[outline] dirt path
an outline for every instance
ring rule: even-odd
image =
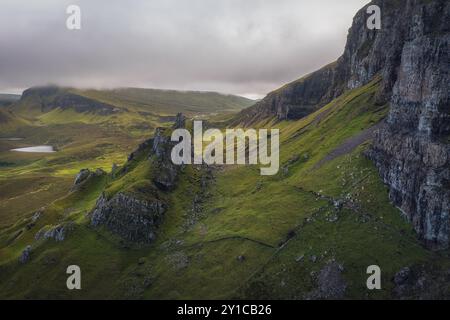
[[[320,168],[324,164],[334,159],[343,155],[351,153],[353,150],[363,143],[373,138],[375,132],[381,127],[383,122],[381,122],[369,128],[364,130],[358,134],[344,141],[342,144],[332,151],[324,158],[317,163],[314,167],[314,169]]]

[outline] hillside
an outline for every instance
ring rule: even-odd
[[[88,117],[97,116],[118,116],[132,114],[137,114],[141,116],[173,116],[180,112],[193,116],[204,115],[216,113],[227,113],[239,111],[253,104],[253,101],[242,97],[211,92],[202,92],[147,89],[131,88],[108,90],[86,90],[56,87],[36,87],[25,90],[20,100],[9,109],[24,116],[37,116],[54,111],[73,111],[77,113],[84,114]]]
[[[350,91],[301,121],[277,123],[281,131],[282,168],[277,176],[267,178],[261,177],[257,166],[226,168],[187,167],[178,173],[164,164],[166,133],[158,132],[154,139],[142,144],[125,165],[109,174],[93,174],[70,194],[39,211],[38,218],[27,218],[2,231],[0,256],[3,263],[1,293],[3,297],[64,298],[267,298],[286,299],[313,298],[389,298],[406,295],[428,297],[440,296],[448,291],[444,283],[433,281],[450,262],[445,256],[428,251],[421,246],[410,225],[401,218],[399,210],[390,204],[387,194],[374,166],[364,155],[371,138],[370,132],[388,113],[388,105],[378,106],[373,102],[381,80],[375,80],[366,86]],[[430,290],[403,289],[391,279],[406,265],[414,270],[413,276],[426,275]],[[80,265],[84,273],[84,291],[71,292],[64,289],[65,273],[59,270],[70,261]],[[383,269],[383,290],[368,292],[364,289],[366,266],[378,263]],[[145,228],[137,234],[133,216],[154,220],[152,229]],[[26,245],[32,245],[32,257],[26,264],[17,268],[17,260]],[[36,234],[62,227],[63,240],[57,241],[48,232],[48,238],[41,238]],[[337,279],[328,279],[324,270],[330,269],[337,273]],[[155,208],[161,207],[149,215],[143,208]],[[156,181],[163,181],[168,188],[161,188]],[[111,280],[111,273],[121,275]],[[35,272],[39,272],[41,278],[35,279]],[[145,244],[148,236],[151,240],[150,245]]]
[[[163,90],[136,88],[121,88],[123,89],[107,90],[102,91],[96,90],[90,90],[76,91],[81,95],[118,106],[123,106],[130,109],[145,111],[161,114],[174,115],[181,112],[189,116],[204,113],[226,113],[239,111],[252,105],[255,101],[242,97],[212,92],[178,91],[174,90]]]
[[[0,94],[0,107],[5,106],[7,106],[11,104],[20,99],[20,97],[19,95],[11,94]]]
[[[89,90],[85,91],[60,87],[50,86],[31,88],[25,91],[18,101],[0,110],[0,227],[13,223],[20,218],[59,198],[69,191],[74,175],[82,169],[94,167],[109,171],[114,164],[123,164],[134,147],[153,134],[154,129],[161,126],[170,126],[177,112],[181,111],[193,117],[209,118],[215,116],[226,115],[232,110],[241,109],[251,104],[251,100],[239,97],[214,93],[168,91],[145,89],[124,89],[101,91]],[[49,154],[14,152],[9,150],[33,145],[50,145],[56,148],[57,152]]]
[[[192,129],[192,121],[203,114],[204,105],[199,97],[186,100],[187,118],[180,114],[167,118],[146,110],[177,110],[183,94],[174,94],[170,104],[151,91],[125,89],[106,92],[50,90],[36,101],[36,93],[28,92],[15,107],[19,115],[29,114],[36,125],[44,125],[46,133],[41,135],[61,144],[61,152],[44,158],[15,160],[5,157],[3,161],[6,170],[0,171],[2,215],[0,230],[0,298],[59,299],[450,299],[448,272],[450,265],[449,245],[450,155],[449,141],[448,82],[449,1],[439,0],[411,0],[406,2],[374,0],[384,10],[383,31],[369,31],[365,26],[365,7],[354,18],[343,56],[328,66],[270,93],[265,99],[217,124],[210,118],[208,126],[230,127],[275,128],[280,129],[280,170],[276,176],[261,176],[257,165],[210,166],[204,165],[175,166],[169,157],[174,144],[169,138],[174,128]],[[48,180],[40,189],[54,190],[54,199],[42,201],[30,194],[20,214],[7,209],[19,205],[15,192],[21,175],[36,184]],[[65,267],[72,264],[81,266],[83,290],[67,291]],[[378,265],[382,271],[381,290],[367,290],[367,267]],[[143,123],[152,123],[146,129],[135,133],[140,139],[130,148],[130,129],[137,119],[133,115],[139,114]],[[219,105],[223,97],[207,96]],[[231,111],[234,101],[225,108]],[[33,183],[20,181],[25,187]]]

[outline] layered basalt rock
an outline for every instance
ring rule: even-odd
[[[377,104],[390,104],[390,112],[385,124],[379,129],[368,155],[375,163],[383,180],[389,187],[391,200],[413,224],[416,231],[430,248],[448,248],[450,239],[450,150],[450,105],[449,80],[450,2],[446,0],[410,0],[400,1],[376,0],[367,5],[378,5],[381,9],[382,30],[369,30],[366,25],[368,15],[367,6],[358,12],[349,33],[344,53],[336,62],[322,69],[269,94],[265,99],[240,114],[236,123],[247,125],[269,118],[276,117],[280,120],[298,119],[318,109],[347,90],[361,87],[377,77],[381,79],[380,88],[376,96]]]
[[[173,164],[171,157],[171,151],[175,143],[171,142],[170,136],[166,134],[166,130],[161,128],[157,128],[155,134],[153,141],[152,153],[150,155],[153,159],[153,165],[155,172],[153,177],[153,181],[159,189],[166,191],[172,190],[175,188],[178,175],[179,174],[180,166]]]
[[[144,159],[152,169],[152,184],[143,186],[138,192],[121,191],[109,198],[104,192],[98,199],[95,207],[90,215],[91,225],[95,227],[104,226],[109,230],[125,240],[135,243],[147,244],[154,240],[157,230],[161,224],[168,205],[161,194],[169,192],[175,188],[181,166],[175,166],[171,160],[171,151],[174,144],[170,138],[169,129],[157,128],[154,137],[143,142],[128,158],[128,163],[118,174],[127,174],[128,166],[138,159]],[[185,123],[184,115],[180,114],[176,117],[173,129],[183,127]]]
[[[408,14],[408,19],[403,21],[407,30],[404,35],[403,47],[398,59],[397,76],[392,92],[390,113],[383,129],[379,130],[368,156],[374,161],[384,181],[390,188],[390,197],[393,202],[413,224],[416,230],[429,248],[444,249],[449,247],[450,235],[450,146],[448,138],[450,134],[450,108],[449,77],[450,61],[449,57],[450,29],[450,3],[446,1],[430,1],[423,3],[419,1],[407,1],[407,5],[404,9]]]
[[[348,34],[346,46],[343,55],[335,62],[323,68],[268,94],[265,98],[253,106],[242,111],[235,119],[234,124],[250,125],[271,117],[275,117],[280,120],[293,120],[301,118],[313,112],[331,101],[340,95],[346,90],[360,87],[370,82],[377,74],[383,78],[377,97],[378,103],[383,104],[390,101],[394,84],[397,80],[398,70],[406,44],[422,32],[430,34],[448,28],[447,0],[408,0],[404,1],[374,0],[356,14]],[[367,6],[376,4],[381,8],[382,16],[382,30],[371,30],[367,28]],[[438,47],[438,44],[430,43],[430,47]]]
[[[91,215],[91,225],[95,227],[103,225],[107,227],[110,231],[118,235],[128,241],[136,243],[149,243],[154,240],[156,231],[162,221],[166,206],[164,202],[156,199],[146,200],[139,199],[131,195],[123,193],[119,193],[108,200],[105,194],[102,194],[97,201],[96,206]]]

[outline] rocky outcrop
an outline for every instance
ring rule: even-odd
[[[167,203],[161,198],[160,194],[171,190],[175,187],[180,168],[171,162],[171,151],[174,144],[170,139],[169,129],[159,128],[155,132],[154,137],[143,142],[128,158],[128,162],[119,174],[126,174],[129,167],[134,161],[148,161],[148,165],[152,167],[152,184],[142,186],[138,192],[126,189],[117,193],[110,198],[104,193],[98,198],[95,208],[90,215],[91,225],[95,227],[104,226],[109,230],[127,241],[145,244],[153,241],[157,230],[163,220],[164,214],[167,208]],[[172,129],[184,127],[185,123],[185,118],[182,114],[178,114]]]
[[[406,42],[416,37],[417,32],[432,33],[448,26],[448,17],[445,11],[449,1],[441,0],[428,1],[424,0],[392,1],[388,0],[375,0],[359,11],[356,15],[348,34],[346,46],[343,55],[335,62],[323,68],[268,94],[264,99],[253,106],[241,112],[235,119],[234,123],[249,125],[264,119],[276,117],[280,120],[299,119],[315,111],[343,93],[345,90],[352,89],[365,85],[378,75],[382,77],[381,87],[377,95],[377,100],[380,105],[390,101],[393,87],[397,79],[399,67]],[[365,24],[369,16],[366,11],[368,5],[378,5],[382,12],[382,30],[369,30]],[[430,48],[438,44],[429,42]],[[415,50],[410,46],[410,55]],[[434,17],[438,12],[440,17]]]
[[[342,273],[344,269],[342,265],[333,260],[327,263],[320,271],[317,277],[317,289],[308,295],[308,299],[340,299],[344,298],[347,287],[346,281],[343,279]]]
[[[405,267],[398,271],[392,279],[393,285],[392,293],[396,299],[409,300],[417,299],[422,300],[444,300],[449,299],[450,295],[448,289],[448,283],[450,279],[450,270],[444,270],[428,265],[415,265],[411,267]]]
[[[450,60],[449,56],[450,28],[450,3],[446,1],[408,1],[402,10],[408,19],[401,19],[403,27],[401,50],[397,50],[396,79],[392,92],[390,112],[384,127],[379,130],[374,140],[373,147],[367,154],[375,163],[384,181],[390,187],[390,197],[392,201],[412,223],[415,229],[428,247],[436,249],[444,249],[449,247],[450,235],[450,143],[450,106],[449,79]]]
[[[153,165],[155,170],[155,174],[152,181],[162,190],[171,190],[175,188],[177,179],[182,166],[173,164],[171,157],[171,152],[176,143],[171,141],[170,130],[162,128],[157,128],[153,140],[152,152],[149,157],[153,157]],[[185,128],[186,122],[186,118],[182,113],[178,113],[171,130]]]
[[[91,173],[89,169],[81,169],[79,173],[76,176],[74,181],[74,185],[78,185],[83,182],[89,177]]]
[[[153,182],[162,190],[171,190],[175,187],[180,168],[181,167],[172,163],[171,156],[171,151],[175,143],[170,141],[170,135],[167,134],[167,130],[161,128],[157,128],[154,136],[152,149],[150,157],[152,157],[154,170]]]
[[[35,234],[35,240],[42,240],[52,239],[57,242],[61,242],[65,240],[69,232],[73,231],[75,224],[72,222],[65,222],[55,226],[45,226]]]
[[[23,251],[20,256],[19,258],[19,262],[22,264],[24,264],[26,263],[30,260],[32,251],[32,248],[29,244]]]
[[[174,125],[173,124],[173,129],[185,128],[186,118],[182,113],[178,113],[175,118]]]
[[[106,175],[105,171],[99,168],[93,172],[88,169],[81,169],[79,173],[75,176],[74,183],[72,187],[71,191],[75,191],[80,189],[81,186],[85,185],[89,181],[94,178],[99,177]]]
[[[416,231],[429,247],[438,249],[450,247],[450,99],[449,80],[450,2],[446,0],[407,0],[403,1],[375,0],[367,5],[377,5],[381,8],[382,30],[369,30],[366,25],[368,15],[365,7],[358,12],[349,31],[347,42],[343,55],[335,62],[305,77],[269,94],[265,99],[240,114],[235,123],[248,125],[264,119],[276,117],[280,120],[301,118],[321,107],[347,90],[357,88],[368,83],[376,77],[381,78],[380,87],[375,98],[379,105],[390,103],[390,112],[385,124],[375,132],[373,148],[366,154],[374,161],[385,183],[389,186],[391,200],[413,224]]]
[[[138,243],[149,243],[155,239],[155,232],[161,223],[166,209],[166,204],[162,201],[158,199],[146,200],[142,200],[130,195],[123,193],[119,193],[109,200],[104,193],[97,201],[96,206],[91,215],[91,225],[95,227],[103,225],[124,239],[131,242]]]

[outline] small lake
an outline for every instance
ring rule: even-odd
[[[19,141],[24,140],[24,138],[0,138],[0,141]]]
[[[43,146],[39,146],[27,147],[23,148],[11,149],[11,151],[21,152],[36,153],[51,153],[56,152],[53,147],[54,146],[41,145]]]

